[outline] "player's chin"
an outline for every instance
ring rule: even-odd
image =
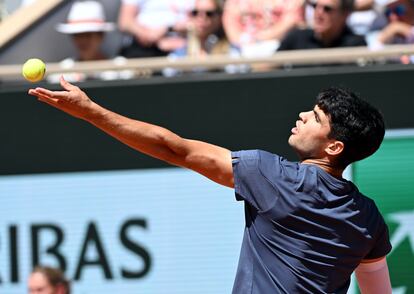
[[[291,134],[288,139],[288,144],[294,149],[296,149],[296,145],[297,145],[295,138],[295,134]]]

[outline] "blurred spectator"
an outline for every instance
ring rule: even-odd
[[[348,18],[347,23],[351,30],[355,33],[361,35],[366,35],[369,31],[373,23],[377,17],[380,12],[381,8],[380,7],[384,5],[385,0],[355,0],[354,10]]]
[[[68,14],[66,23],[61,23],[56,26],[56,31],[69,35],[77,51],[77,55],[73,57],[69,57],[60,62],[60,66],[64,69],[70,69],[79,61],[91,61],[106,60],[108,58],[102,50],[102,46],[106,32],[113,31],[115,27],[115,23],[106,22],[103,4],[97,1],[79,1],[73,3]],[[114,71],[103,71],[86,75],[85,73],[70,72],[63,74],[68,81],[75,82],[80,82],[89,79],[111,80],[116,79],[131,78],[132,73],[125,71],[120,72]],[[61,74],[51,74],[47,76],[47,80],[52,83],[58,83],[60,79]]]
[[[220,0],[196,0],[195,3],[194,9],[189,12],[189,20],[187,30],[187,37],[186,44],[172,53],[171,56],[181,57],[186,56],[199,57],[211,54],[226,54],[229,50],[229,44],[222,28],[221,16],[222,14],[222,5]]]
[[[355,0],[353,12],[349,16],[347,20],[347,24],[350,29],[356,34],[361,35],[366,35],[371,29],[378,16],[382,14],[382,9],[385,4],[386,0]],[[306,10],[306,21],[309,26],[313,28],[313,8],[311,5],[307,5]]]
[[[73,4],[68,15],[66,23],[58,24],[56,28],[59,32],[70,35],[77,50],[78,56],[74,57],[75,60],[80,61],[102,60],[107,58],[101,50],[101,46],[104,39],[104,33],[114,29],[114,24],[106,22],[104,9],[101,3],[97,1],[80,1]]]
[[[32,272],[29,277],[28,282],[28,288],[29,294],[70,294],[70,282],[65,278],[63,273],[58,269],[50,267],[42,266],[37,266]]]
[[[386,44],[414,44],[414,1],[410,0],[389,0],[385,8],[385,15],[387,18],[388,23],[381,31],[372,33],[367,39],[370,47],[374,49],[380,48]]]
[[[316,0],[318,1],[308,3],[314,8],[314,20],[313,29],[297,29],[290,32],[282,42],[279,49],[280,50],[310,49],[325,48],[359,46],[365,46],[366,44],[364,37],[353,33],[347,25],[347,19],[351,12],[354,6],[354,0]]]
[[[234,47],[239,49],[243,56],[250,56],[254,55],[261,56],[272,55],[277,48],[280,42],[290,30],[304,25],[304,4],[303,0],[226,0],[225,5],[223,19],[224,28],[229,40]]]
[[[185,44],[185,36],[187,16],[187,12],[193,8],[194,0],[122,0],[120,10],[118,23],[120,30],[128,35],[129,37],[121,50],[120,55],[128,58],[137,57],[143,57],[164,56]]]
[[[194,9],[189,12],[189,19],[187,29],[187,37],[185,46],[176,50],[169,55],[169,58],[173,59],[183,57],[191,57],[202,58],[208,55],[221,54],[229,54],[230,50],[230,45],[224,33],[222,26],[221,17],[223,8],[221,0],[196,0],[195,3]],[[167,68],[162,71],[165,76],[174,76],[181,73],[181,71],[171,68]],[[192,72],[205,72],[206,68],[198,67],[192,70]]]

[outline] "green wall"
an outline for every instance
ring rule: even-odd
[[[387,257],[393,287],[395,292],[402,293],[414,293],[413,267],[414,265],[414,190],[413,186],[414,178],[414,129],[410,135],[402,134],[398,136],[386,137],[381,147],[373,156],[353,165],[353,179],[363,193],[374,199],[378,207],[384,216],[389,228],[390,237],[393,247],[392,251]]]

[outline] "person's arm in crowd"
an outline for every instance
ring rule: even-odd
[[[224,186],[230,187],[234,186],[233,180],[232,163],[230,151],[224,148],[203,142],[192,140],[182,138],[176,134],[162,127],[154,125],[122,116],[102,107],[94,102],[82,91],[77,87],[65,81],[62,76],[61,83],[64,91],[52,91],[42,88],[30,89],[29,94],[35,96],[40,100],[77,118],[85,120],[120,141],[138,151],[171,164],[193,170]]]
[[[386,257],[376,259],[372,260],[364,260],[360,264],[355,271],[356,276],[360,290],[362,294],[392,294],[392,289],[389,274]]]
[[[257,40],[271,40],[275,39],[278,40],[282,40],[287,34],[289,32],[293,29],[299,26],[304,25],[303,14],[301,11],[302,7],[295,7],[294,9],[290,9],[280,20],[267,29],[259,32],[256,34]]]
[[[378,41],[383,44],[388,44],[392,43],[393,39],[396,37],[400,37],[404,39],[408,39],[413,37],[413,27],[409,24],[403,22],[397,21],[396,22],[392,22],[387,25],[379,34],[378,37]]]
[[[118,19],[118,24],[120,31],[133,35],[137,41],[141,44],[145,46],[150,46],[154,44],[162,38],[167,32],[167,28],[162,27],[158,28],[150,28],[138,23],[136,17],[139,13],[139,9],[136,5],[128,4],[122,4],[120,8]]]

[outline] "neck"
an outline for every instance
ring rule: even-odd
[[[342,168],[334,167],[329,161],[321,159],[306,159],[301,162],[303,164],[311,164],[319,166],[322,169],[331,175],[337,178],[342,178],[343,169]]]

